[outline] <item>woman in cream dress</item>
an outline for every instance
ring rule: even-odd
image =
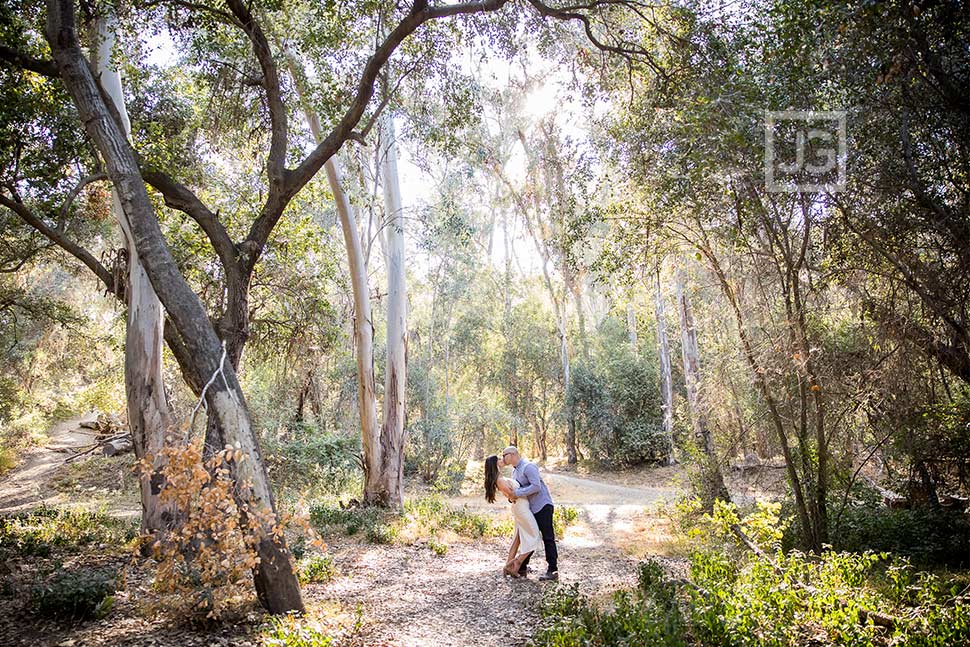
[[[497,490],[510,500],[515,529],[506,564],[502,573],[515,578],[521,577],[519,570],[524,560],[541,545],[542,539],[535,517],[531,512],[527,497],[515,498],[514,491],[521,486],[515,480],[502,477],[499,472],[499,457],[492,455],[485,460],[485,499],[494,504]]]

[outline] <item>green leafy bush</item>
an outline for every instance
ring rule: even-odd
[[[83,569],[75,571],[61,571],[43,583],[34,586],[31,592],[31,608],[39,615],[58,619],[75,620],[97,618],[102,618],[111,610],[114,601],[113,594],[117,589],[118,573],[105,569]]]
[[[94,543],[104,543],[117,546],[137,537],[138,529],[135,524],[111,517],[103,513],[44,506],[32,511],[0,518],[0,557],[5,554],[47,556],[56,548],[71,549]]]
[[[349,489],[359,476],[359,437],[324,433],[309,424],[294,424],[288,431],[289,435],[285,440],[267,439],[265,447],[269,472],[274,481],[283,487],[303,492],[311,490],[320,495],[337,495]]]
[[[768,506],[742,519],[733,505],[720,505],[705,519],[709,543],[691,554],[690,570],[693,587],[688,588],[689,618],[693,635],[704,645],[729,645],[733,647],[773,647],[814,643],[874,647],[886,643],[887,630],[873,623],[873,613],[896,618],[891,638],[896,645],[955,645],[970,642],[970,608],[955,596],[959,591],[934,574],[914,572],[906,560],[892,559],[888,554],[839,552],[828,550],[817,556],[781,549],[782,522],[777,514],[778,506]],[[762,557],[743,547],[730,548],[715,543],[733,541],[731,526],[740,527],[764,550]]]
[[[663,430],[660,394],[655,368],[646,357],[633,353],[624,337],[625,333],[609,319],[603,331],[605,347],[597,350],[590,363],[577,364],[571,374],[567,397],[567,407],[576,419],[579,438],[591,457],[597,461],[629,465],[660,460],[670,453],[669,440]]]
[[[834,518],[830,527],[831,544],[835,550],[858,552],[869,550],[880,552],[890,552],[896,555],[908,557],[916,564],[927,567],[936,566],[966,567],[970,556],[970,520],[962,513],[923,507],[911,509],[893,509],[882,507],[847,507],[841,517]]]
[[[677,588],[665,579],[662,566],[655,562],[647,562],[639,566],[637,589],[615,592],[608,608],[601,608],[580,592],[577,585],[555,587],[547,592],[541,606],[541,622],[531,641],[535,647],[567,647],[647,645],[659,647],[682,647],[687,644],[685,638],[685,624],[676,594]]]
[[[332,557],[328,555],[318,555],[309,557],[303,559],[299,566],[299,577],[301,584],[315,583],[318,584],[326,583],[332,580],[337,572],[336,567],[334,566]]]
[[[264,647],[329,647],[335,643],[324,629],[316,625],[310,620],[292,615],[282,617],[274,617],[270,619],[269,624],[260,634],[260,644]]]
[[[385,544],[400,542],[407,543],[426,537],[436,536],[440,531],[449,531],[461,536],[473,539],[496,536],[511,536],[512,524],[510,519],[494,520],[486,515],[463,509],[455,509],[446,504],[439,496],[432,495],[408,500],[402,514],[395,514],[376,508],[364,507],[344,508],[324,503],[316,504],[310,507],[310,521],[317,529],[324,531],[342,527],[347,535],[354,535],[362,531],[366,540],[372,543]]]
[[[557,538],[562,539],[564,536],[565,530],[577,520],[579,516],[579,510],[571,506],[563,505],[555,506],[554,521],[554,531]]]

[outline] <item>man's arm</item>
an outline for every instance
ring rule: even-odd
[[[530,463],[523,471],[523,475],[527,478],[528,484],[516,489],[514,493],[516,497],[527,497],[540,492],[540,476],[538,468],[535,464]]]

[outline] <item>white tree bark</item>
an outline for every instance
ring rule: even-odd
[[[149,280],[134,244],[130,225],[122,207],[117,191],[112,189],[112,212],[122,229],[128,256],[127,298],[128,304],[125,347],[125,376],[128,419],[137,458],[153,457],[156,468],[161,467],[158,461],[171,421],[163,380],[163,341],[164,309]],[[125,137],[130,138],[130,123],[126,108],[120,71],[110,62],[115,40],[116,20],[109,15],[98,20],[98,38],[95,66],[101,85],[119,115]],[[158,494],[162,484],[158,472],[140,479],[142,511],[142,531],[147,533],[167,529],[173,521],[172,511],[159,503]]]
[[[716,498],[730,500],[717,460],[713,437],[708,424],[707,416],[701,397],[701,381],[699,352],[696,329],[688,298],[684,289],[685,278],[682,270],[677,274],[676,289],[680,312],[682,340],[682,350],[687,397],[693,425],[695,441],[706,457],[706,464],[702,465],[704,486],[706,490],[703,494],[705,500],[712,501]]]
[[[673,436],[673,398],[672,367],[666,323],[665,307],[660,282],[659,267],[656,276],[656,302],[655,311],[657,323],[657,333],[661,371],[661,385],[663,401],[663,426],[668,443],[669,453],[666,463],[670,464],[674,463],[673,449],[674,445]]]
[[[387,300],[387,330],[383,427],[381,436],[382,456],[382,476],[387,504],[403,508],[403,466],[407,341],[407,304],[404,259],[404,223],[397,165],[397,148],[392,114],[387,114],[383,119],[382,143],[384,152],[381,165],[385,205],[385,231],[387,246],[388,295]]]
[[[356,212],[345,190],[340,169],[335,155],[327,161],[324,166],[329,185],[334,198],[346,248],[354,302],[354,344],[356,352],[359,415],[361,426],[364,476],[363,499],[365,503],[379,503],[382,497],[381,472],[381,448],[377,412],[376,384],[374,370],[374,330],[365,257],[358,231]],[[288,51],[288,63],[298,91],[303,101],[305,112],[313,138],[319,143],[323,138],[318,115],[306,103],[306,95],[302,71],[295,56]]]

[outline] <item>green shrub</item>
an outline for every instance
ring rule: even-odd
[[[562,505],[555,507],[554,522],[554,531],[557,538],[562,539],[565,533],[565,530],[577,520],[579,516],[579,510],[571,506]]]
[[[76,571],[61,571],[45,582],[34,587],[31,592],[31,608],[39,615],[58,619],[75,620],[104,617],[111,610],[114,601],[113,594],[117,589],[118,574],[105,569],[83,569]]]
[[[448,545],[434,537],[431,537],[428,543],[429,547],[434,554],[439,556],[443,556],[447,553],[448,549]]]
[[[970,522],[965,514],[926,507],[910,509],[895,509],[867,506],[846,508],[841,517],[833,519],[829,532],[833,549],[840,551],[860,552],[868,550],[879,552],[890,552],[896,555],[909,557],[916,564],[927,567],[936,566],[966,567],[970,558]]]
[[[345,509],[326,503],[314,504],[310,509],[310,521],[320,532],[340,527],[350,536],[362,531],[366,540],[372,543],[383,544],[394,543],[400,539],[408,543],[421,538],[435,536],[438,532],[447,530],[472,539],[497,536],[511,536],[513,523],[508,519],[493,521],[489,516],[464,509],[455,509],[446,504],[438,495],[410,499],[405,503],[404,514],[393,514],[378,508],[358,507]]]
[[[392,525],[383,523],[379,523],[367,527],[365,530],[365,537],[370,543],[379,544],[393,544],[398,534],[398,529]]]
[[[334,578],[337,572],[331,556],[327,555],[319,555],[305,558],[300,562],[299,569],[299,577],[301,584],[315,583],[320,584],[329,582]]]
[[[581,593],[576,585],[555,587],[547,592],[540,607],[542,620],[532,640],[534,647],[565,647],[649,645],[659,647],[683,647],[686,643],[685,638],[686,626],[676,596],[676,587],[665,579],[662,567],[653,561],[640,565],[637,589],[615,592],[608,608],[601,608]]]
[[[1,476],[12,469],[17,465],[17,452],[13,448],[1,445],[0,446],[0,476]]]
[[[588,451],[589,457],[598,462],[630,465],[659,460],[670,454],[669,439],[663,429],[661,405],[655,367],[649,359],[630,350],[628,344],[621,341],[624,333],[614,320],[607,319],[603,330],[606,346],[598,350],[590,362],[577,364],[571,374],[566,405],[576,421],[579,440]]]
[[[692,554],[688,610],[694,636],[704,645],[730,645],[734,647],[767,647],[814,643],[871,647],[884,644],[884,637],[873,623],[860,621],[865,611],[879,612],[897,617],[892,645],[956,645],[970,642],[970,607],[955,597],[963,585],[951,585],[933,573],[916,573],[906,560],[893,559],[887,554],[826,551],[819,555],[807,555],[797,551],[784,552],[781,548],[781,530],[776,505],[740,520],[733,505],[719,505],[706,520],[710,539],[733,540],[728,528],[738,522],[765,551],[765,558],[745,549],[736,553],[712,542]]]
[[[363,529],[366,535],[376,525],[382,522],[385,513],[378,508],[366,507],[342,508],[330,504],[320,503],[310,507],[310,521],[318,530],[323,531],[337,527],[342,527],[347,535],[355,535]]]
[[[33,511],[0,518],[0,554],[9,553],[25,556],[32,555],[44,557],[50,555],[53,548],[75,549],[81,546],[97,543],[120,545],[137,537],[138,529],[135,524],[111,517],[103,513],[43,506]]]
[[[358,456],[360,451],[359,437],[325,433],[308,424],[293,424],[288,432],[291,436],[284,441],[269,438],[265,442],[268,470],[273,480],[281,486],[302,492],[310,490],[319,495],[338,495],[351,487],[359,476]]]
[[[274,617],[270,619],[269,626],[263,629],[260,635],[260,644],[264,647],[329,647],[334,644],[333,639],[320,627],[313,624],[310,620],[292,615],[281,617]]]

